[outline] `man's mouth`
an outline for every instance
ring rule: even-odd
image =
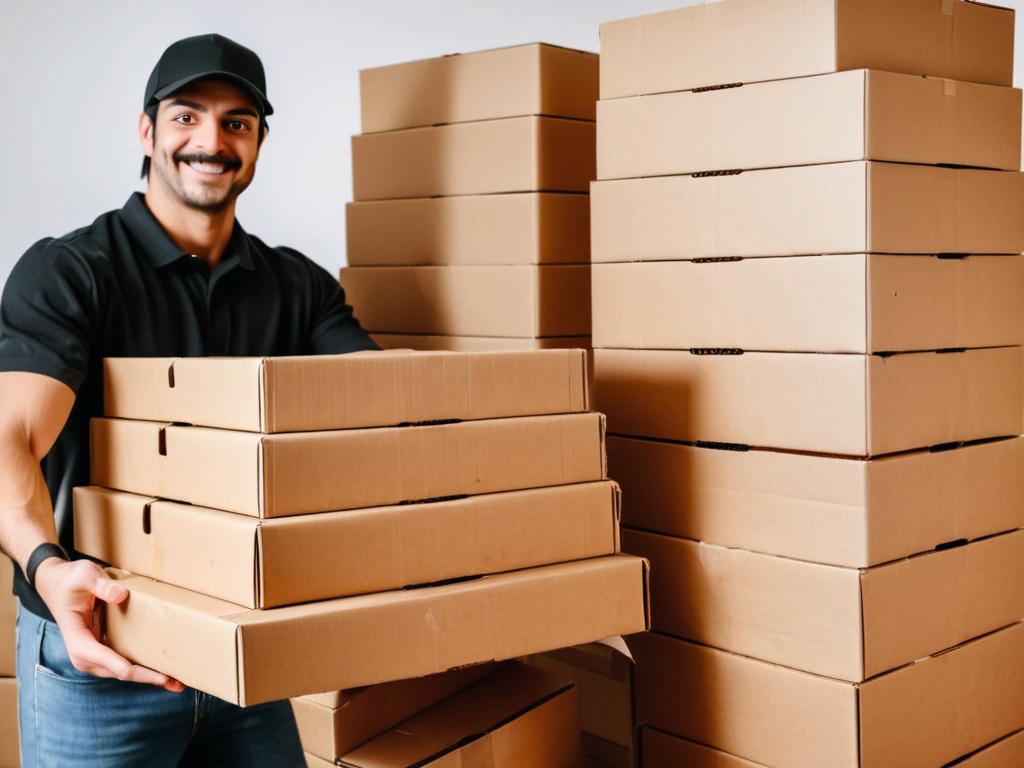
[[[232,159],[216,156],[181,155],[174,158],[179,163],[183,162],[193,169],[201,173],[215,175],[219,175],[231,170],[237,170],[240,166],[240,162]]]

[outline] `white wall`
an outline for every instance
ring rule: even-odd
[[[19,255],[35,240],[83,226],[105,210],[120,207],[133,189],[140,188],[136,125],[146,78],[163,48],[178,38],[217,30],[258,51],[268,72],[268,94],[276,109],[253,186],[239,199],[238,216],[245,227],[270,243],[298,247],[333,272],[344,263],[344,203],[351,198],[349,136],[359,131],[358,69],[414,59],[536,41],[598,51],[598,25],[603,21],[692,4],[700,0],[370,0],[359,2],[319,0],[180,0],[160,4],[129,0],[0,0],[0,154],[0,284]],[[1017,17],[1018,39],[1024,40],[1024,15]],[[1018,56],[1016,83],[1021,83],[1022,56]]]

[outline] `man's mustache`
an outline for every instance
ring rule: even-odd
[[[191,163],[195,162],[204,163],[215,163],[224,165],[227,169],[234,170],[238,170],[241,166],[241,161],[221,155],[214,155],[195,153],[189,154],[178,154],[173,156],[176,163]]]

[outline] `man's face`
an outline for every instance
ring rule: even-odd
[[[256,105],[244,91],[224,81],[204,80],[189,85],[159,103],[154,127],[143,117],[141,134],[144,152],[151,157],[150,183],[160,184],[169,198],[196,210],[215,211],[224,209],[248,186],[254,175],[259,146],[259,116]]]

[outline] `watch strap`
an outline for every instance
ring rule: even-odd
[[[40,564],[45,560],[51,557],[57,557],[67,561],[70,559],[67,553],[60,545],[50,542],[44,542],[36,547],[32,552],[27,562],[25,570],[26,580],[33,590],[35,589],[35,578],[36,572]]]

